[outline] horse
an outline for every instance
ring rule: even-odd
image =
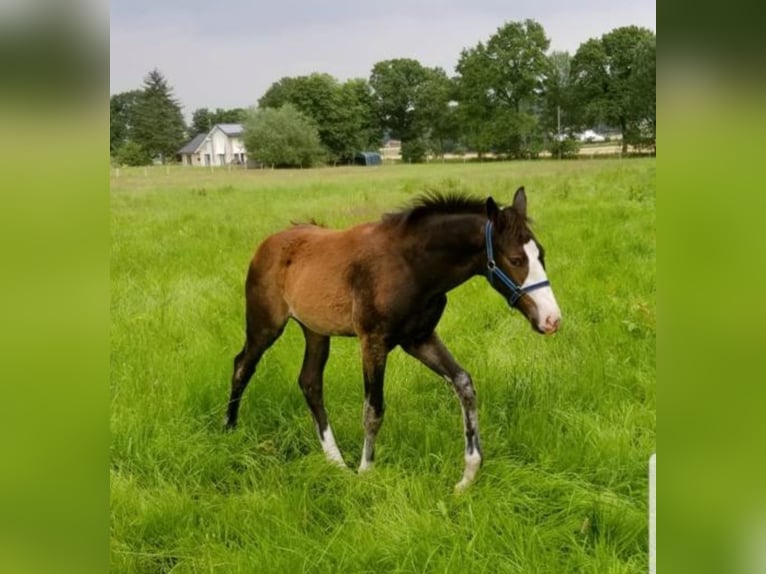
[[[499,206],[491,196],[483,200],[461,194],[425,193],[405,209],[383,215],[378,222],[365,223],[343,230],[332,230],[316,224],[298,224],[268,237],[258,246],[249,266],[245,287],[246,341],[235,358],[225,426],[230,429],[236,427],[240,401],[262,355],[278,338],[291,318],[301,326],[305,339],[305,350],[298,382],[313,418],[323,451],[330,462],[346,467],[331,430],[323,400],[323,373],[333,336],[356,336],[360,340],[364,388],[363,425],[365,434],[359,472],[368,471],[373,465],[376,437],[384,419],[384,377],[388,353],[398,346],[451,384],[462,407],[465,443],[463,476],[454,488],[459,492],[473,482],[483,461],[477,413],[477,397],[471,376],[453,357],[435,331],[447,303],[447,293],[476,275],[485,275],[494,289],[528,320],[535,332],[550,335],[558,330],[562,316],[546,274],[545,252],[529,226],[526,191],[520,187],[509,207]]]

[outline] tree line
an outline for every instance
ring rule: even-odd
[[[561,158],[578,152],[575,134],[590,126],[608,126],[621,133],[624,152],[633,147],[656,147],[656,33],[636,26],[621,27],[582,43],[574,54],[549,50],[550,40],[538,21],[506,22],[489,39],[461,52],[452,78],[439,67],[430,68],[409,57],[376,62],[368,79],[357,78],[341,82],[325,72],[280,79],[272,84],[252,109],[198,109],[193,112],[191,126],[185,127],[179,104],[161,73],[155,70],[147,74],[143,88],[111,96],[110,150],[118,162],[132,164],[148,163],[153,158],[169,161],[188,138],[208,131],[217,123],[243,123],[245,144],[250,158],[269,165],[299,166],[347,162],[359,151],[378,149],[384,138],[400,140],[402,160],[416,163],[431,155],[474,151],[481,156],[488,153],[514,158],[536,158],[544,149]]]

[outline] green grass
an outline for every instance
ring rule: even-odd
[[[581,572],[608,573],[647,571],[647,457],[656,450],[655,339],[655,159],[575,162],[521,162],[282,171],[211,171],[190,169],[123,170],[111,180],[111,567],[114,572]],[[439,334],[476,381],[485,463],[475,484],[460,496],[451,491],[462,472],[462,426],[459,404],[446,384],[398,349],[390,355],[386,381],[387,417],[378,438],[375,470],[363,477],[326,464],[297,380],[304,347],[300,330],[294,323],[264,357],[244,398],[237,432],[221,432],[232,362],[243,341],[243,281],[249,260],[258,242],[295,220],[315,219],[336,228],[375,218],[428,188],[463,190],[509,203],[517,186],[525,184],[535,228],[546,249],[546,264],[564,317],[561,331],[553,337],[539,336],[479,277],[451,292]],[[326,403],[339,447],[351,468],[358,466],[362,443],[362,384],[358,341],[334,338],[326,375]]]

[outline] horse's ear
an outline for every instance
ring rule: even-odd
[[[522,185],[515,193],[514,198],[512,206],[515,211],[522,217],[526,218],[527,208],[527,200],[524,187]]]
[[[494,200],[491,196],[486,199],[486,207],[487,217],[494,225],[498,224],[500,209]]]

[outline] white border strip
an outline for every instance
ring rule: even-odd
[[[649,459],[649,550],[649,574],[656,574],[656,452]]]

